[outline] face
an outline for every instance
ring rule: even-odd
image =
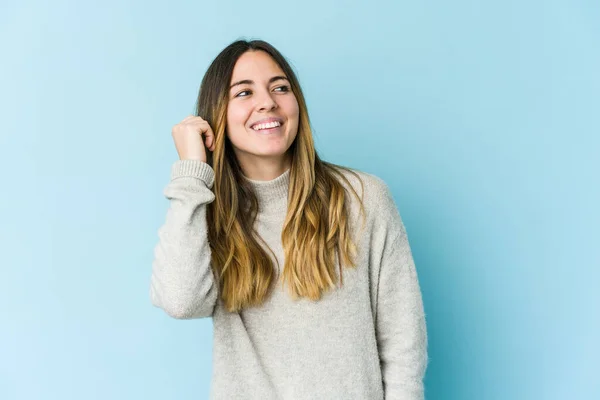
[[[237,157],[241,164],[246,165],[258,162],[262,159],[285,159],[285,155],[297,135],[299,116],[299,107],[295,96],[292,92],[289,81],[280,67],[265,51],[248,51],[239,58],[234,68],[229,93],[229,100],[227,112],[227,135],[232,143]]]

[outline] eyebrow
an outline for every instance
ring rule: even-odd
[[[243,80],[233,83],[230,87],[231,90],[234,86],[245,84],[254,84],[254,81],[246,79],[247,80]],[[283,76],[275,76],[269,79],[269,83],[272,83],[278,80],[287,80],[289,81],[287,77]]]

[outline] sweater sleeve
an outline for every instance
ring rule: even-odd
[[[182,319],[202,318],[212,316],[218,296],[218,288],[211,266],[211,251],[209,246],[206,213],[207,204],[213,201],[215,196],[211,189],[214,181],[214,171],[210,165],[198,160],[177,160],[171,167],[171,181],[162,192],[170,202],[165,221],[158,231],[159,240],[155,247],[150,284],[150,298],[153,305],[160,308],[173,318]]]
[[[385,400],[424,400],[424,378],[428,362],[426,325],[423,302],[416,270],[404,225],[394,204],[390,193],[386,186],[385,198],[387,202],[389,228],[385,236],[378,283],[376,330],[384,388]]]

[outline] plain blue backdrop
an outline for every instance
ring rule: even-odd
[[[596,1],[384,1],[355,4],[330,1],[276,2],[260,1],[2,1],[0,11],[0,214],[1,277],[0,282],[0,399],[207,399],[212,357],[212,320],[175,321],[149,303],[149,283],[154,246],[169,203],[161,194],[176,156],[170,128],[193,111],[201,78],[217,52],[238,38],[261,38],[274,44],[292,62],[305,91],[318,149],[324,159],[376,174],[389,184],[405,222],[422,286],[430,340],[426,390],[428,400],[600,399],[600,256],[599,252],[600,90],[600,4]]]

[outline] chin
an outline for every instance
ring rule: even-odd
[[[287,149],[279,149],[281,150],[276,150],[266,151],[259,153],[255,153],[254,155],[261,157],[281,157],[285,155],[287,151]]]

